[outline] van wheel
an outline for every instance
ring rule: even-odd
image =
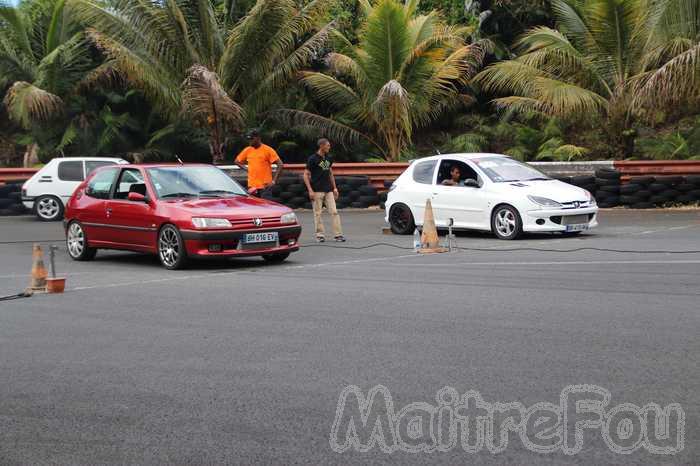
[[[397,204],[393,206],[392,205],[389,216],[389,221],[392,232],[398,235],[406,235],[411,234],[415,231],[416,225],[410,208],[404,204]]]
[[[500,205],[493,212],[491,222],[492,231],[498,239],[507,240],[513,240],[518,238],[522,233],[522,220],[517,210],[513,207],[509,205]]]
[[[41,195],[35,201],[35,212],[38,218],[43,221],[57,221],[62,219],[64,214],[64,207],[62,201],[57,197],[50,195]]]

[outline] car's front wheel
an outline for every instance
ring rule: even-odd
[[[88,246],[88,238],[81,224],[77,221],[73,221],[68,226],[66,237],[66,243],[68,254],[73,260],[80,261],[88,261],[94,259],[97,252],[97,248],[92,248]]]
[[[416,227],[413,215],[409,207],[404,204],[395,204],[391,209],[389,215],[389,223],[393,233],[399,235],[405,235],[412,234],[415,230]]]
[[[281,263],[285,261],[290,255],[289,251],[284,253],[281,253],[264,255],[262,256],[265,261],[269,263]]]
[[[57,221],[63,219],[64,209],[62,201],[57,197],[50,195],[41,195],[35,201],[35,212],[38,218],[43,221]]]
[[[167,270],[174,270],[184,268],[187,263],[187,255],[183,239],[178,229],[172,225],[165,225],[160,231],[158,237],[158,256],[161,263]]]
[[[509,205],[502,205],[493,210],[491,222],[492,231],[498,239],[507,240],[517,239],[522,233],[522,220],[517,210],[513,207]]]

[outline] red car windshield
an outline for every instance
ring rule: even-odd
[[[248,194],[239,184],[218,168],[205,166],[174,166],[172,167],[155,167],[147,169],[158,198],[199,197],[227,197]]]

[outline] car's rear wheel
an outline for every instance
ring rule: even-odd
[[[290,255],[289,251],[284,253],[270,254],[264,255],[262,256],[265,261],[269,263],[281,263],[285,261]]]
[[[66,236],[66,243],[68,254],[73,260],[80,261],[88,261],[94,259],[97,252],[97,248],[92,248],[88,246],[88,238],[81,224],[76,221],[74,221],[69,224]]]
[[[513,207],[509,205],[502,205],[493,210],[491,222],[492,231],[498,239],[507,240],[517,239],[522,233],[522,220],[517,210]]]
[[[187,256],[183,239],[178,229],[172,225],[165,225],[160,231],[158,237],[158,256],[161,263],[167,270],[174,270],[184,268],[187,263]]]
[[[404,204],[396,204],[390,208],[389,222],[393,234],[404,235],[412,234],[416,227],[412,213],[409,207]]]
[[[57,197],[49,195],[41,195],[35,201],[35,212],[38,218],[43,221],[57,221],[63,218],[64,208],[62,201]]]

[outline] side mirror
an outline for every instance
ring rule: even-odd
[[[128,199],[129,201],[140,202],[146,202],[146,198],[143,194],[135,192],[129,192],[128,195]]]
[[[467,187],[478,188],[480,187],[477,181],[473,179],[466,179],[464,183],[464,186]]]

